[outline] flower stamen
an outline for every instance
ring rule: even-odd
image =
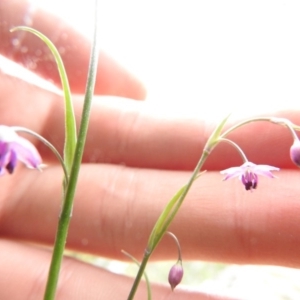
[[[234,167],[221,171],[220,173],[226,175],[224,179],[222,180],[227,180],[238,176],[248,192],[248,190],[256,189],[258,184],[258,175],[262,175],[270,178],[274,178],[275,176],[270,172],[273,171],[279,171],[279,168],[267,165],[257,165],[253,163],[246,161],[242,166],[238,167]]]

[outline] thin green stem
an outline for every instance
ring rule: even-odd
[[[181,249],[180,244],[176,236],[171,232],[167,231],[166,233],[170,236],[172,237],[176,244],[178,251],[178,261],[182,261]]]
[[[246,124],[253,122],[262,121],[267,121],[269,122],[273,119],[270,117],[256,117],[258,118],[253,118],[245,120],[233,126],[227,130],[221,135],[220,134],[220,138],[224,138],[225,137],[230,133],[236,129]]]
[[[151,288],[149,279],[146,273],[146,272],[143,273],[144,275],[147,287],[147,290],[148,300],[151,300],[152,298]],[[120,251],[124,254],[137,264],[138,267],[140,267],[140,264],[138,260],[130,254],[127,252],[123,250]]]
[[[69,183],[65,192],[65,197],[59,221],[56,237],[47,283],[44,298],[46,300],[51,300],[55,299],[56,290],[58,281],[61,264],[65,247],[71,215],[76,187],[83,153],[86,137],[88,127],[91,104],[95,83],[99,52],[98,38],[97,5],[97,0],[96,1],[94,35],[94,40],[92,50],[86,91],[79,133],[69,180]]]
[[[176,215],[188,192],[193,183],[201,169],[203,165],[209,154],[204,151],[195,169],[184,190],[180,196],[175,206],[168,216],[160,232],[156,237],[151,246],[151,250],[147,246],[140,268],[136,277],[135,278],[134,282],[129,295],[127,299],[132,300],[133,299],[145,269],[147,263],[152,253],[160,241],[167,230],[170,224]]]
[[[299,140],[299,139],[295,131],[292,126],[292,123],[288,121],[284,124],[287,126],[291,133],[293,138],[295,141]]]
[[[212,133],[205,146],[201,156],[187,184],[182,187],[172,198],[168,203],[165,208],[160,215],[154,226],[149,238],[147,246],[141,266],[137,275],[135,279],[131,290],[129,295],[127,299],[131,300],[133,299],[140,281],[148,260],[156,247],[166,232],[169,226],[173,220],[182,204],[194,181],[201,175],[200,171],[204,163],[211,152],[215,146],[219,143],[219,139],[222,129],[226,122],[229,116],[228,114],[219,124]]]
[[[290,121],[289,120],[284,118],[270,117],[258,117],[256,118],[251,118],[241,122],[233,126],[223,133],[219,138],[220,140],[223,139],[230,133],[236,129],[245,125],[249,123],[261,121],[265,121],[275,123],[273,124],[281,125],[287,127],[290,131],[294,140],[298,140],[298,137],[295,131],[296,130],[300,130],[300,127],[294,124]]]
[[[202,155],[195,168],[192,175],[189,180],[184,190],[177,201],[175,206],[171,212],[168,216],[165,222],[162,230],[162,234],[154,245],[152,252],[155,249],[162,237],[165,233],[176,215],[182,204],[192,185],[200,171],[207,158],[210,154],[205,151],[203,151]]]
[[[133,299],[139,285],[141,279],[145,271],[146,266],[149,259],[151,255],[151,252],[149,252],[145,251],[143,259],[140,265],[139,270],[136,277],[130,292],[127,299],[130,300],[132,300]]]
[[[241,155],[242,159],[244,162],[248,162],[248,160],[246,156],[240,147],[234,142],[228,139],[224,138],[220,138],[219,141],[222,142],[222,141],[227,143],[231,145],[236,148],[236,149],[239,153]]]

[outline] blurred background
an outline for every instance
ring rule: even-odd
[[[263,1],[259,0],[247,1],[151,0],[102,0],[100,4],[100,32],[102,47],[117,60],[144,81],[148,91],[148,101],[157,104],[161,109],[166,110],[191,113],[219,118],[224,115],[224,110],[233,112],[240,115],[282,108],[299,107],[300,91],[299,87],[300,77],[300,4],[298,0],[292,1],[279,0]],[[35,3],[59,15],[87,36],[91,36],[93,1],[49,0],[31,0]]]
[[[223,117],[226,111],[231,111],[237,116],[241,116],[266,111],[270,112],[282,108],[300,109],[300,2],[280,0],[264,1],[250,1],[150,0],[102,0],[100,4],[100,35],[102,48],[144,81],[148,91],[147,101],[165,113],[180,113],[195,116],[208,116],[212,119]],[[300,299],[299,270],[270,266],[242,266],[200,262],[184,262],[185,274],[182,287],[194,289],[246,299]],[[93,1],[55,0],[32,0],[32,4],[36,4],[59,15],[85,35],[91,38]],[[120,272],[132,275],[136,274],[136,265],[81,255],[78,257],[107,268],[114,272]],[[167,282],[168,269],[177,261],[175,256],[173,262],[165,262],[149,265],[148,272],[151,281]]]

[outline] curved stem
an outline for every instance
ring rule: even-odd
[[[64,162],[61,156],[57,150],[50,142],[40,135],[33,131],[24,127],[14,126],[13,125],[12,129],[17,132],[21,132],[29,134],[35,137],[36,138],[49,148],[54,154],[60,163],[63,169],[65,177],[66,183],[67,185],[69,180],[67,170]]]
[[[234,142],[228,139],[224,138],[220,138],[219,141],[227,142],[229,144],[236,148],[241,156],[244,162],[248,162],[248,160],[246,156],[240,147]]]
[[[171,232],[167,231],[166,233],[172,237],[175,242],[177,246],[178,252],[178,261],[182,261],[181,250],[180,244],[176,236]]]
[[[288,128],[290,131],[292,135],[294,140],[299,140],[299,139],[295,131],[292,126],[292,123],[287,120],[287,122],[285,124]]]
[[[248,119],[237,124],[225,131],[219,138],[220,140],[236,129],[240,127],[249,123],[260,121],[266,121],[271,122],[278,125],[286,126],[290,131],[294,140],[299,140],[299,139],[295,131],[296,130],[300,130],[300,126],[297,126],[287,119],[283,118],[271,117],[258,117],[256,118]]]
[[[248,119],[237,124],[233,126],[227,130],[221,135],[220,134],[220,139],[223,138],[236,129],[246,124],[259,121],[267,121],[272,122],[272,118],[270,117],[256,117],[258,118],[254,118]]]

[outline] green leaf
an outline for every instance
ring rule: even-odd
[[[152,251],[154,250],[155,246],[159,240],[160,235],[162,235],[162,230],[164,227],[165,222],[167,219],[174,206],[182,194],[186,187],[186,185],[184,185],[172,198],[168,203],[158,219],[155,225],[149,238],[148,245],[148,249]]]
[[[9,30],[12,32],[19,30],[27,31],[39,37],[48,47],[52,53],[56,61],[61,80],[64,95],[65,107],[65,136],[64,157],[64,161],[69,175],[72,166],[75,149],[77,141],[77,137],[76,124],[74,112],[71,98],[71,94],[68,80],[66,72],[60,55],[54,44],[44,35],[40,32],[32,28],[24,26],[19,26]]]
[[[222,130],[230,115],[229,113],[219,124],[215,129],[213,133],[210,136],[204,148],[206,151],[210,152],[215,145],[217,143],[222,131]]]
[[[175,216],[180,207],[180,206],[183,201],[182,196],[186,189],[188,185],[189,184],[186,184],[177,191],[177,192],[171,199],[168,203],[159,217],[150,235],[148,242],[147,249],[152,252],[158,243],[165,233],[168,227]],[[202,172],[198,174],[197,174],[193,181],[200,177],[205,171]]]

